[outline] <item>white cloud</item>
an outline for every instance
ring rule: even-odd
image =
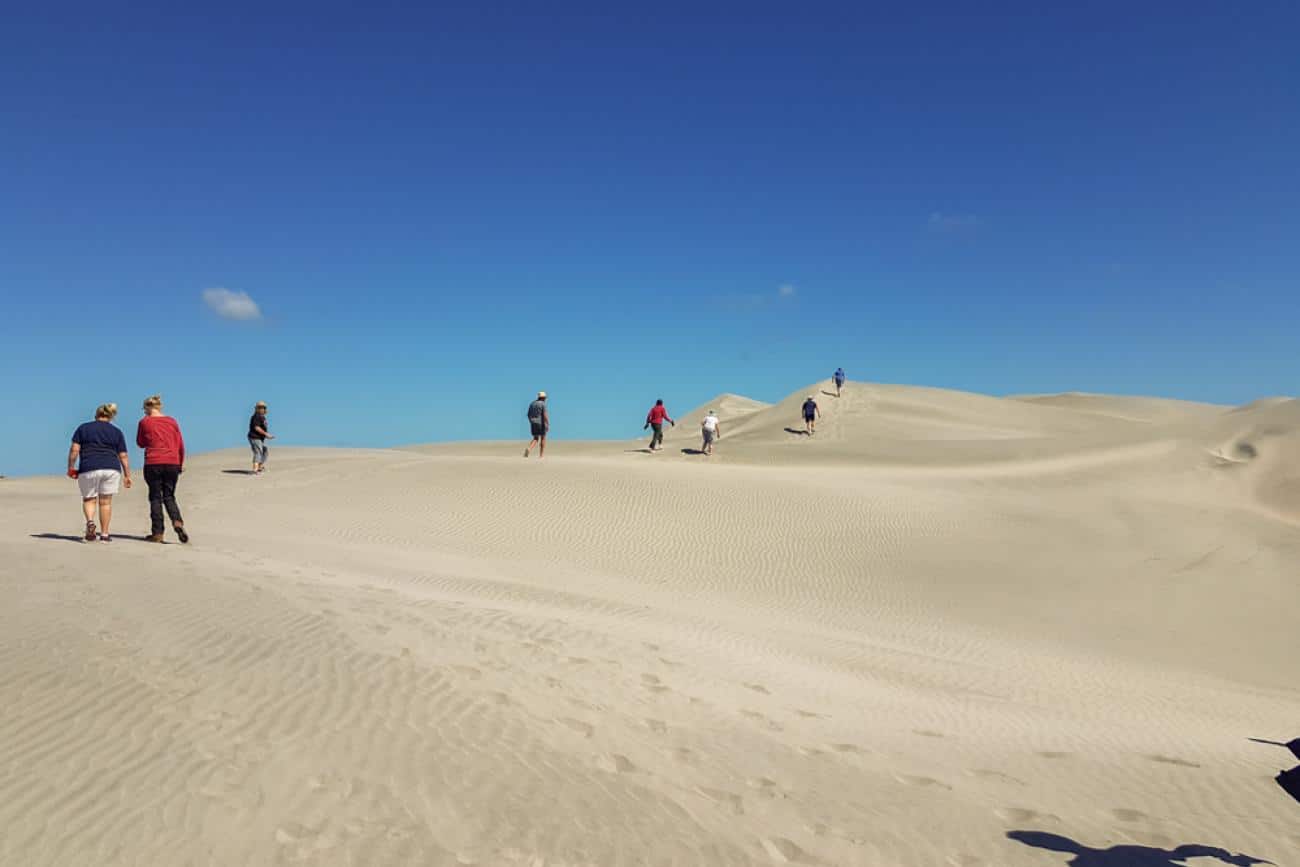
[[[795,286],[791,284],[783,284],[778,289],[778,295],[783,298],[791,298],[795,296],[797,291]]]
[[[203,291],[202,296],[205,304],[219,316],[225,319],[241,321],[252,321],[261,319],[262,315],[258,305],[245,291],[235,291],[224,288],[210,288]]]
[[[931,231],[940,232],[954,232],[969,231],[982,225],[982,220],[977,216],[966,214],[947,214],[940,212],[931,212],[928,221],[928,226]]]

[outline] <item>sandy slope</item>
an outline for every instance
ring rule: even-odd
[[[1009,831],[1045,831],[1097,849],[1088,865],[1170,864],[1109,847],[1206,844],[1282,864],[1300,864],[1300,808],[1270,782],[1289,754],[1245,739],[1300,737],[1300,667],[1293,620],[1300,607],[1300,403],[1276,399],[1237,409],[1103,396],[1001,399],[929,389],[851,383],[841,400],[824,394],[813,385],[825,414],[815,439],[792,433],[805,390],[776,405],[719,397],[725,435],[712,459],[694,455],[698,414],[684,415],[661,454],[640,453],[640,443],[555,443],[546,461],[521,461],[516,442],[376,452],[276,449],[268,477],[241,476],[242,452],[196,458],[181,483],[194,545],[78,544],[73,482],[49,478],[0,481],[0,865],[410,864],[658,864],[1065,865],[1072,856],[1006,837]],[[143,535],[148,526],[142,489],[120,499],[117,533]]]

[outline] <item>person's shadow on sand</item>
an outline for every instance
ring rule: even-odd
[[[43,533],[37,534],[30,534],[30,537],[35,539],[54,540],[82,543],[85,541],[83,537],[69,534]]]
[[[1026,845],[1075,856],[1065,863],[1070,867],[1188,867],[1185,862],[1192,858],[1215,858],[1224,863],[1244,867],[1271,862],[1243,854],[1234,854],[1220,848],[1192,844],[1179,846],[1168,850],[1136,845],[1119,845],[1103,849],[1090,848],[1063,836],[1040,831],[1012,831],[1007,833],[1008,838]]]
[[[798,429],[787,427],[783,429],[788,433],[794,435],[805,436],[809,433],[805,430]]]
[[[82,536],[66,534],[48,533],[41,533],[37,534],[30,534],[30,537],[36,539],[66,541],[81,544],[86,541]],[[112,533],[112,539],[123,539],[143,542],[148,540],[144,536],[116,533]]]
[[[1300,764],[1289,770],[1282,770],[1275,778],[1276,783],[1296,801],[1300,803]],[[1288,749],[1295,758],[1300,759],[1300,737],[1285,743],[1271,740],[1255,738],[1249,738],[1252,742],[1268,745],[1282,747]]]

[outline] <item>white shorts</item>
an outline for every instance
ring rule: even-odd
[[[122,476],[121,472],[109,469],[98,469],[80,473],[77,479],[83,500],[113,495],[117,494]]]

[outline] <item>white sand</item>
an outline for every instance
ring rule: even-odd
[[[238,450],[194,458],[180,485],[193,545],[153,546],[124,537],[148,532],[144,483],[118,499],[114,546],[75,543],[80,521],[74,482],[51,478],[0,481],[0,865],[614,865],[619,864],[1066,865],[1071,856],[1007,838],[1008,831],[1048,831],[1089,847],[1204,845],[1300,865],[1300,809],[1270,779],[1293,759],[1247,739],[1300,737],[1300,401],[1266,401],[1240,409],[1084,394],[1003,399],[936,390],[851,383],[839,401],[812,385],[825,414],[814,439],[795,434],[803,391],[775,406],[721,399],[724,435],[712,459],[681,452],[699,446],[694,414],[669,433],[664,453],[639,453],[642,443],[554,444],[545,461],[521,460],[522,443],[369,451],[275,449],[265,478],[223,473],[247,465]],[[1154,864],[1115,850],[1087,864]]]

